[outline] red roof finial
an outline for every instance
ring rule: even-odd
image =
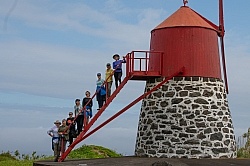
[[[183,0],[184,7],[185,5],[186,7],[186,5],[188,2],[188,0]]]

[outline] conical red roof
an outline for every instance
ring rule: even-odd
[[[216,30],[213,26],[210,25],[207,21],[194,11],[188,7],[187,6],[183,6],[179,9],[169,17],[161,23],[155,28],[153,29],[158,29],[170,27],[190,26],[193,27],[202,27],[211,29]]]

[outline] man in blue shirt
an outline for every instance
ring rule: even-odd
[[[122,70],[122,63],[126,63],[125,57],[123,57],[123,60],[119,60],[120,58],[121,57],[117,54],[116,54],[112,56],[114,57],[112,58],[116,61],[113,62],[113,69],[115,69],[114,75],[115,81],[115,85],[117,89],[118,85],[118,80],[120,85],[121,84]]]

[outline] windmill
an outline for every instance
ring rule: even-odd
[[[224,27],[223,4],[223,0],[219,0],[219,26],[213,23],[186,5],[189,1],[183,0],[184,5],[158,25],[151,32],[150,50],[159,51],[163,52],[161,63],[157,63],[158,57],[151,54],[150,59],[149,68],[152,70],[160,69],[161,75],[167,77],[174,71],[183,66],[185,67],[184,73],[174,78],[162,86],[158,91],[143,99],[138,126],[135,155],[139,156],[177,158],[222,158],[220,157],[232,158],[236,157],[236,148],[234,131],[227,98],[228,87],[224,43],[224,36],[225,32]],[[159,83],[160,79],[155,78],[147,81],[145,89],[149,89]],[[219,44],[218,37],[221,39]]]

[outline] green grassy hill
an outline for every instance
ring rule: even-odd
[[[0,154],[0,166],[31,166],[33,165],[33,161],[29,160],[22,160],[22,161],[17,159],[9,152],[4,152]]]
[[[83,146],[79,148],[74,150],[70,153],[68,158],[75,159],[86,159],[99,158],[116,157],[121,157],[122,155],[115,152],[115,151],[105,148],[101,146],[91,145],[83,145]]]
[[[83,146],[79,148],[74,150],[69,154],[68,159],[89,159],[98,158],[117,157],[121,157],[122,155],[115,152],[115,151],[105,148],[101,146],[89,145],[83,145]],[[15,155],[14,155],[9,152],[4,152],[0,154],[0,166],[32,166],[34,161],[35,161],[34,158],[37,158],[37,160],[46,160],[50,159],[53,160],[53,156],[48,156],[44,157],[34,156],[27,157],[27,155],[23,155],[21,156],[25,156],[25,158],[21,157],[20,155],[15,157]],[[17,159],[17,158],[21,158],[22,159]]]

